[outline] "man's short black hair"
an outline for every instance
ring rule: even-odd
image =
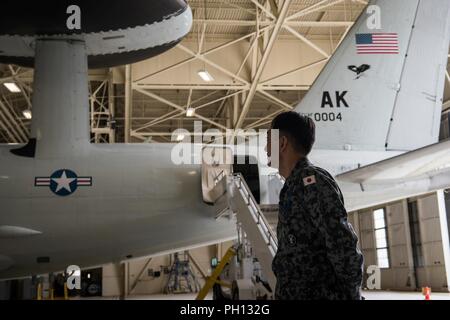
[[[293,144],[296,151],[303,153],[305,156],[309,154],[314,144],[315,140],[315,125],[312,119],[306,116],[301,115],[297,112],[289,111],[280,114],[273,119],[271,127],[273,129],[278,129],[280,133],[280,137],[284,135],[288,136]]]

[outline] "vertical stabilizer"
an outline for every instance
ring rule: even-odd
[[[317,137],[316,148],[320,149],[381,151],[386,150],[410,151],[434,143],[438,141],[440,119],[450,36],[450,0],[379,0],[371,1],[325,67],[302,102],[297,106],[296,111],[309,115],[315,120],[317,128]]]

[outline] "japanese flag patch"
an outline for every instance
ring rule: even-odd
[[[310,176],[306,177],[303,180],[304,186],[308,186],[316,183],[316,180],[315,175]]]

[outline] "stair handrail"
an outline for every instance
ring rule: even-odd
[[[246,203],[249,210],[252,215],[254,222],[260,226],[259,230],[262,231],[262,234],[265,239],[268,246],[271,252],[272,256],[275,256],[278,248],[278,242],[277,237],[264,215],[261,211],[257,203],[246,182],[241,173],[233,173],[233,181],[236,185],[238,189],[244,197],[247,203]]]

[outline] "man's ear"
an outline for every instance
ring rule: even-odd
[[[284,152],[287,148],[288,144],[288,140],[286,136],[281,136],[280,139],[280,149],[279,147],[280,152]]]

